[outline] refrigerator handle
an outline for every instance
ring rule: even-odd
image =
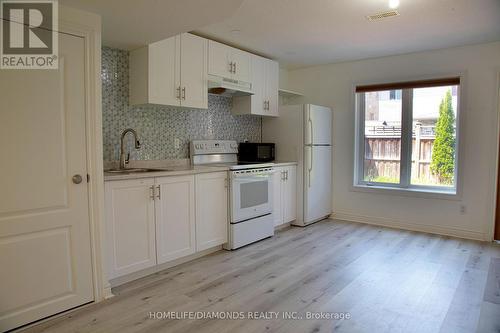
[[[311,146],[310,149],[311,153],[310,154],[310,165],[308,169],[308,187],[311,187],[311,174],[313,166],[313,146]]]
[[[311,119],[309,116],[308,121],[309,125],[310,123],[310,140],[309,144],[313,145],[314,144],[313,139],[314,138],[313,131],[313,124]]]

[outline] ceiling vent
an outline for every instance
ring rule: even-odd
[[[396,10],[391,10],[389,11],[381,12],[379,13],[367,16],[366,15],[367,20],[371,21],[375,21],[391,17],[395,17],[400,15],[400,13]]]

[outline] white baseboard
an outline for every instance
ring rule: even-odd
[[[491,241],[490,237],[485,233],[458,228],[432,225],[408,222],[404,222],[399,220],[381,217],[367,216],[337,211],[332,214],[331,219],[345,220],[348,221],[368,224],[413,231],[449,236],[473,240],[486,241]]]
[[[111,298],[115,296],[112,292],[111,290],[111,286],[109,286],[103,289],[104,300]]]
[[[283,230],[290,227],[291,225],[291,223],[289,222],[287,223],[285,223],[274,227],[274,229],[276,232],[282,230]]]
[[[132,273],[122,276],[116,278],[109,281],[111,286],[113,288],[126,283],[158,272],[199,258],[218,251],[222,250],[222,245],[216,246],[191,255],[149,268]]]

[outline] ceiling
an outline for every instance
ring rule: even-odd
[[[59,0],[60,4],[75,7],[100,14],[103,22],[103,45],[125,49],[133,49],[183,32],[190,31],[278,60],[283,67],[295,68],[313,65],[362,59],[500,40],[500,0],[400,0],[399,16],[376,21],[368,21],[365,16],[388,10],[388,0],[181,0]]]
[[[370,22],[364,16],[388,10],[388,0],[245,0],[232,16],[227,19],[196,30],[198,34],[213,38],[279,60],[282,66],[293,68],[327,63],[347,61],[478,43],[500,40],[500,0],[400,0],[399,16]]]
[[[89,11],[101,15],[102,19],[102,40],[104,45],[128,50],[137,48],[146,44],[170,37],[180,33],[193,30],[223,20],[232,15],[244,0],[117,0],[59,0],[60,4]]]

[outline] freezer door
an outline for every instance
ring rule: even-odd
[[[332,151],[330,146],[305,146],[304,149],[304,203],[303,218],[304,224],[308,224],[331,214],[332,208]]]
[[[304,124],[305,128],[304,143],[306,145],[331,145],[332,131],[332,112],[330,108],[326,107],[307,104],[309,105],[305,105],[304,118]]]

